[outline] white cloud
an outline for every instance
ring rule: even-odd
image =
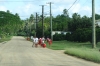
[[[95,8],[95,12],[98,14],[100,14],[100,8]]]
[[[77,4],[73,7],[72,7],[70,11],[73,13],[78,13],[81,9],[81,5],[79,4]]]
[[[33,5],[31,4],[27,4],[24,8],[25,13],[28,13],[31,9]]]
[[[3,6],[0,6],[0,11],[7,11],[7,8]]]
[[[76,13],[77,13],[81,15],[81,16],[88,15],[86,16],[91,16],[92,11],[91,7],[87,5],[88,6],[84,6],[80,3],[77,3],[79,4],[75,4],[69,11],[69,14],[73,15],[71,14]]]
[[[6,1],[4,4],[0,4],[0,10],[5,11],[8,9],[11,11],[9,12],[16,13],[17,13],[22,16],[26,16],[31,14],[35,14],[37,11],[41,16],[42,8],[42,7],[38,5],[46,5],[48,6],[44,6],[44,12],[45,14],[49,14],[50,10],[50,8],[49,4],[47,4],[45,3],[52,2],[53,3],[52,6],[52,15],[54,16],[60,14],[62,14],[64,9],[67,9],[72,6],[72,7],[69,11],[68,10],[69,14],[78,13],[81,15],[91,15],[91,10],[92,12],[90,2],[89,3],[90,0],[88,1],[86,2],[90,4],[86,4],[85,0],[81,1],[83,0],[78,1],[78,0],[77,1],[74,5],[73,7],[72,4],[76,1],[74,0],[29,0],[30,1],[34,1],[32,2],[25,2],[24,1],[28,1],[26,0],[20,0],[22,1],[23,1],[23,2],[17,2],[17,4],[16,2],[12,3],[13,2],[9,2],[9,4],[10,5],[6,5],[8,4]],[[100,13],[100,8],[96,8],[96,13]],[[15,0],[17,1],[19,0]],[[15,5],[14,3],[16,3]]]
[[[91,16],[92,14],[92,8],[88,6],[83,6],[85,7],[82,7],[80,12],[78,12],[82,15]]]
[[[24,13],[25,14],[29,13],[30,9],[31,11],[32,5],[33,4],[29,4],[25,5],[16,7],[15,12],[20,13]]]
[[[76,0],[48,0],[48,2],[51,2],[55,4],[68,4],[74,2]]]
[[[16,9],[14,10],[15,13],[18,13],[21,16],[21,18],[29,18],[31,14],[35,14],[36,12],[38,12],[38,11],[43,11],[41,10],[42,9],[41,6],[38,5],[39,6],[36,5],[31,3],[27,3],[28,4],[22,5],[22,6],[19,5],[19,6],[16,7]],[[39,8],[40,7],[40,8]],[[39,9],[40,9],[40,10]]]
[[[82,10],[90,12],[92,11],[90,7],[88,6],[84,6],[82,9]]]

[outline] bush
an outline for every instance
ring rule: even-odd
[[[78,29],[72,33],[70,35],[69,33],[65,35],[67,36],[65,37],[69,37],[66,39],[69,41],[81,42],[85,42],[90,41],[92,37],[92,33],[91,29],[85,28],[83,29]]]
[[[21,36],[25,36],[27,34],[24,32],[20,32],[16,35]]]
[[[66,39],[69,41],[82,42],[86,42],[90,41],[92,44],[92,29],[86,28],[82,28],[84,29],[78,29],[74,32],[70,34],[71,33],[67,33],[66,35]],[[100,40],[100,28],[97,28],[96,31],[96,42],[97,44]]]
[[[53,37],[53,40],[56,41],[60,41],[65,39],[65,35],[64,34],[60,34],[56,33]]]
[[[51,34],[50,30],[48,30],[44,32],[45,38],[51,38]]]
[[[71,41],[71,33],[66,33],[65,39],[69,41]]]
[[[97,28],[96,31],[96,41],[97,39],[96,43],[98,43],[100,40],[100,28]]]

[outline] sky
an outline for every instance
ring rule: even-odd
[[[46,3],[52,2],[51,8],[52,12],[53,17],[54,16],[58,16],[56,15],[62,14],[64,9],[69,9],[68,12],[71,17],[73,13],[77,13],[81,15],[82,16],[87,15],[85,16],[91,17],[92,13],[92,0],[0,0],[0,11],[5,11],[9,10],[12,14],[18,13],[21,19],[25,19],[30,17],[31,13],[32,14],[35,16],[36,11],[40,16],[42,13],[42,6],[40,5],[45,5],[44,8],[44,14],[45,16],[49,16],[50,12],[50,5]],[[95,13],[100,14],[100,6],[99,8],[100,4],[100,0],[95,0]],[[75,3],[73,6],[74,1]]]

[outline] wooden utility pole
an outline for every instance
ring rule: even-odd
[[[36,12],[36,17],[35,28],[35,37],[37,33],[37,14]]]
[[[41,5],[42,7],[42,36],[44,36],[44,6],[46,5]]]
[[[95,23],[95,0],[92,0],[92,47],[95,48],[96,48],[96,33],[95,26],[96,28]]]

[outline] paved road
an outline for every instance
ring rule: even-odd
[[[50,50],[52,49],[43,48],[37,47],[39,48],[33,48],[31,47],[32,43],[33,42],[27,41],[22,37],[18,37],[14,36],[11,41],[9,41],[6,43],[0,43],[0,66],[100,66],[100,64],[98,64],[84,60],[73,57],[63,54],[64,53],[60,51]]]

